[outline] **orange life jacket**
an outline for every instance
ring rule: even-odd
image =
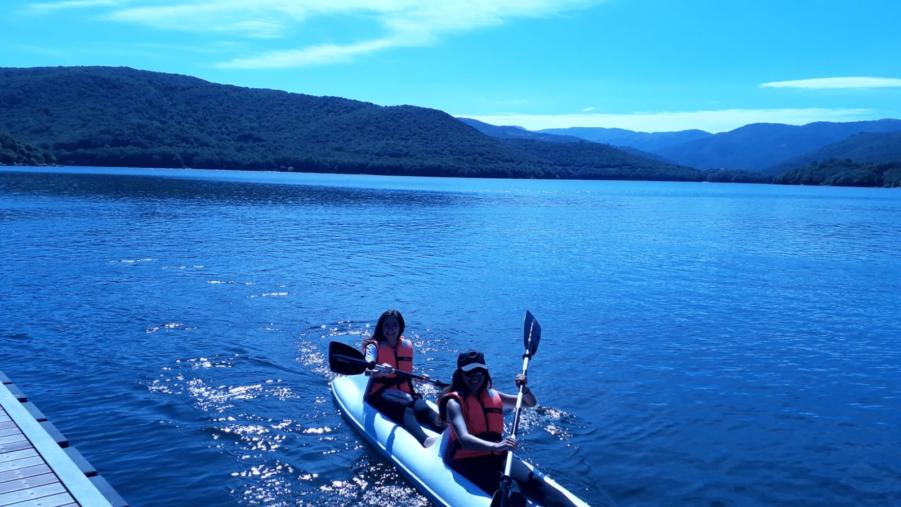
[[[503,407],[503,402],[498,392],[492,389],[485,388],[479,396],[467,395],[465,396],[458,392],[450,392],[444,395],[439,402],[443,414],[447,401],[454,399],[459,404],[469,433],[481,439],[496,442],[501,442],[504,428]],[[450,441],[446,448],[444,458],[446,462],[462,459],[499,454],[492,451],[463,449],[452,424],[448,424]]]
[[[386,342],[380,342],[370,339],[364,340],[362,346],[364,354],[367,346],[373,343],[377,348],[376,364],[387,364],[398,370],[411,373],[413,369],[413,343],[402,336],[398,338],[397,347],[392,347]],[[383,376],[370,377],[365,398],[366,400],[389,387],[393,387],[410,394],[414,393],[413,385],[409,377],[402,377],[395,374],[391,374]]]

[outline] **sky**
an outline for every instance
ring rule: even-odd
[[[815,121],[851,121],[901,117],[901,0],[202,0],[3,0],[0,4],[0,67],[74,66],[93,65],[117,66],[188,75],[218,83],[326,96],[338,96],[385,105],[407,104],[433,108],[499,125],[516,125],[531,129],[578,127],[614,127],[653,132],[696,128],[718,133],[756,122],[803,124]]]

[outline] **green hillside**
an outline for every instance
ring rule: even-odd
[[[451,176],[703,180],[702,172],[645,158],[607,146],[587,142],[559,143],[526,139],[501,139],[489,137],[441,111],[411,106],[384,107],[359,101],[215,84],[191,77],[121,68],[96,67],[62,67],[56,68],[0,69],[0,130],[53,155],[59,164],[152,167],[180,167]]]

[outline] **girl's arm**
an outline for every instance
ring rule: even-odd
[[[372,343],[368,343],[365,348],[364,351],[365,360],[370,364],[372,368],[367,374],[377,377],[381,377],[386,375],[389,373],[381,372],[374,366],[378,366],[375,363],[377,356],[378,350],[376,345]]]
[[[515,380],[517,387],[521,385],[523,386],[523,406],[528,407],[533,407],[537,405],[537,399],[530,389],[527,385],[527,378],[520,373],[516,375]],[[515,409],[517,396],[499,392],[501,398],[506,409]]]

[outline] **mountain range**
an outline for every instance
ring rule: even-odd
[[[747,125],[728,132],[714,134],[698,130],[653,133],[637,132],[622,129],[588,128],[550,129],[539,132],[565,135],[621,147],[636,148],[672,162],[701,169],[722,169],[755,172],[772,175],[804,163],[831,158],[849,158],[865,162],[881,162],[900,161],[898,137],[878,135],[901,133],[901,120],[883,118],[882,120],[839,123],[833,122],[818,122],[800,126],[761,123]],[[860,134],[872,135],[850,143],[850,138]],[[865,148],[857,145],[866,144]]]
[[[639,132],[617,128],[583,127],[571,127],[571,128],[539,130],[543,133],[575,137],[595,142],[616,146],[632,148],[650,153],[659,154],[664,150],[671,147],[714,136],[714,134],[701,130],[689,130],[669,132]]]
[[[514,126],[497,126],[466,118],[455,118],[439,110],[404,105],[387,107],[338,97],[318,97],[281,91],[215,84],[192,77],[113,67],[59,67],[51,68],[0,68],[0,164],[47,164],[158,167],[179,167],[479,177],[614,179],[854,184],[899,185],[892,168],[901,163],[901,119],[840,123],[820,122],[806,125],[754,124],[717,134],[696,130],[651,133],[601,128],[555,129],[535,132]]]

